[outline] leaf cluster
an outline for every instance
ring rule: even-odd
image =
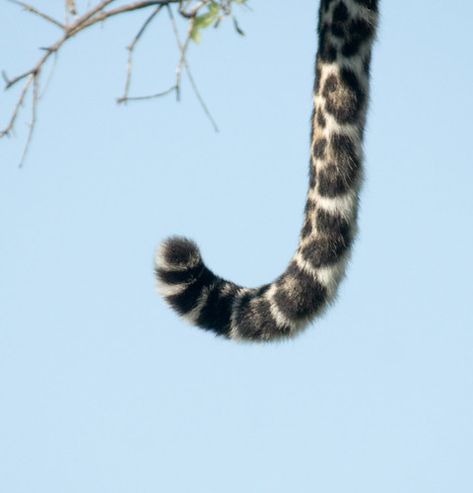
[[[237,33],[244,36],[244,32],[240,27],[235,16],[232,14],[232,8],[234,4],[243,5],[247,4],[247,0],[211,0],[206,6],[206,11],[196,16],[194,20],[190,34],[190,38],[196,43],[200,42],[202,33],[203,30],[211,26],[217,28],[225,17],[232,17],[233,25]]]

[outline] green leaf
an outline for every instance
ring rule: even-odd
[[[192,40],[193,41],[198,44],[200,42],[201,38],[201,34],[199,28],[196,28],[195,23],[190,33],[190,37]]]
[[[194,21],[190,36],[193,41],[197,43],[201,40],[201,30],[206,28],[213,24],[215,24],[218,20],[221,8],[219,4],[215,2],[211,2],[208,6],[208,11],[205,13],[195,17]]]
[[[212,25],[216,28],[224,16],[229,15],[230,11],[228,13],[222,4],[215,0],[211,0],[206,6],[207,10],[205,13],[197,16],[193,19],[193,25],[190,33],[190,37],[195,43],[199,43],[201,39],[201,30],[207,28]],[[232,15],[233,23],[236,32],[242,36],[246,35],[245,34],[239,25],[236,19]],[[245,4],[248,0],[231,0],[238,4]]]
[[[216,16],[219,14],[220,10],[220,6],[216,3],[212,2],[209,6],[209,10],[208,15]]]

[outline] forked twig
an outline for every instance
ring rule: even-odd
[[[37,107],[39,99],[39,75],[33,78],[32,106],[31,104],[32,111],[31,118],[29,125],[28,135],[26,143],[19,163],[19,167],[22,168],[32,140],[34,131],[36,126],[37,114]]]
[[[206,3],[202,0],[190,11],[185,11],[184,6],[181,4],[178,12],[189,20],[187,34],[184,43],[181,42],[176,20],[171,8],[167,5],[166,7],[169,15],[176,42],[180,55],[176,68],[176,75],[175,82],[169,89],[148,95],[128,97],[129,83],[131,79],[131,65],[130,58],[136,43],[148,25],[152,18],[148,18],[128,48],[130,53],[127,74],[127,79],[125,87],[125,95],[117,99],[117,103],[125,103],[129,101],[144,101],[159,98],[175,92],[177,101],[180,101],[182,73],[184,69],[188,76],[193,90],[205,114],[208,118],[215,131],[219,132],[218,126],[203,98],[199,90],[189,67],[186,56],[190,42],[195,19],[199,11]]]
[[[131,83],[132,71],[133,59],[133,55],[135,47],[148,27],[156,16],[161,10],[162,6],[160,5],[155,9],[145,21],[138,32],[133,39],[131,43],[127,46],[128,54],[127,68],[127,72],[123,96],[117,99],[117,103],[126,103],[128,100],[129,91]]]
[[[30,86],[33,81],[33,77],[31,75],[30,77],[23,87],[18,98],[9,121],[4,129],[0,130],[0,138],[9,135],[13,129],[21,107],[22,106]]]

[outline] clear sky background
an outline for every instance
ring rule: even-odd
[[[169,234],[186,234],[198,242],[210,267],[222,276],[252,287],[278,276],[296,248],[307,185],[311,101],[317,1],[251,1],[252,11],[238,15],[247,37],[235,35],[230,24],[204,33],[200,46],[191,48],[190,64],[202,92],[222,131],[215,134],[185,80],[181,104],[171,98],[119,107],[114,102],[123,89],[127,45],[147,14],[123,17],[102,28],[94,28],[66,46],[40,107],[35,137],[23,170],[17,167],[26,135],[26,112],[18,123],[16,137],[0,142],[0,492],[5,493],[309,493],[384,492],[470,493],[473,489],[473,323],[472,301],[473,251],[472,51],[473,3],[462,0],[384,1],[372,72],[373,83],[366,144],[366,178],[361,199],[360,232],[349,271],[335,306],[296,340],[279,344],[243,345],[218,339],[179,320],[154,292],[153,249]],[[28,68],[40,54],[37,48],[55,40],[56,30],[4,0],[0,4],[0,64],[11,76]],[[133,94],[153,93],[172,85],[177,57],[167,16],[161,16],[146,35],[136,57]],[[0,117],[4,123],[17,94],[1,94]]]

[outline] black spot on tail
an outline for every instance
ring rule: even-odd
[[[205,329],[210,330],[219,335],[228,336],[230,328],[230,324],[232,309],[237,289],[235,285],[230,284],[223,280],[218,280],[210,289],[205,303],[202,308],[196,324]]]
[[[373,26],[363,19],[358,18],[353,20],[348,28],[349,35],[346,39],[344,44],[342,48],[342,54],[347,57],[351,57],[357,54],[362,44],[367,41],[373,36],[374,30]]]
[[[344,2],[340,1],[335,7],[333,12],[333,16],[331,30],[333,35],[337,37],[343,38],[345,35],[346,26],[345,28],[346,21],[349,19],[349,13],[347,8]]]
[[[324,138],[320,138],[315,141],[313,145],[313,153],[315,158],[319,159],[323,159],[325,155],[325,149],[327,145],[327,140]]]
[[[175,285],[194,282],[200,275],[204,267],[201,261],[196,266],[188,269],[182,270],[167,270],[160,267],[156,267],[156,275],[159,281],[165,284],[171,285]]]
[[[353,0],[360,5],[365,7],[368,9],[374,11],[372,12],[377,12],[378,10],[378,0]]]
[[[348,136],[339,134],[334,134],[330,141],[330,147],[333,160],[327,165],[318,171],[317,176],[318,192],[321,196],[328,197],[334,197],[338,195],[342,195],[353,189],[360,176],[361,167],[361,163],[354,144]]]
[[[244,295],[238,303],[235,319],[236,326],[238,330],[239,336],[243,339],[259,341],[271,340],[289,336],[291,331],[291,327],[287,325],[279,325],[271,313],[270,304],[268,300],[260,298],[256,299],[254,293]]]
[[[322,209],[318,209],[316,215],[316,225],[318,232],[331,237],[341,237],[345,243],[349,243],[351,239],[351,222],[338,214],[329,212],[329,211]]]
[[[197,279],[196,279],[185,287],[182,291],[177,294],[166,296],[166,299],[170,304],[179,314],[184,315],[188,313],[197,306],[199,300],[205,288],[206,288],[215,282],[217,278],[210,270],[204,267]]]
[[[297,321],[314,314],[323,305],[326,300],[326,290],[321,284],[310,275],[300,270],[296,263],[292,262],[289,266],[286,272],[278,283],[274,299],[280,311],[290,320]],[[286,282],[289,289],[285,288]]]
[[[306,246],[304,246],[301,252],[304,259],[312,264],[313,267],[317,268],[329,266],[337,263],[348,250],[351,244],[351,235],[342,231],[338,231],[331,235],[322,235],[309,242]]]
[[[335,117],[338,122],[343,124],[350,123],[357,121],[359,113],[362,108],[365,101],[365,93],[361,87],[356,75],[351,69],[343,68],[340,72],[340,78],[333,74],[328,77],[324,85],[322,93],[326,101],[326,109],[331,115]]]

